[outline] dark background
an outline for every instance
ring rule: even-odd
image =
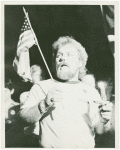
[[[114,78],[114,60],[106,34],[103,25],[103,21],[100,6],[98,5],[24,5],[25,8],[29,15],[30,20],[35,33],[39,42],[39,44],[46,60],[49,67],[51,67],[52,43],[60,36],[68,35],[72,36],[84,46],[87,52],[89,57],[88,59],[87,68],[90,72],[94,74],[97,80],[105,78],[110,77]],[[20,93],[26,90],[30,90],[31,84],[29,83],[23,83],[21,78],[17,74],[14,70],[12,64],[16,53],[18,40],[20,35],[20,32],[24,19],[23,5],[5,5],[5,32],[4,30],[5,36],[5,75],[10,77],[15,84],[17,96],[18,99]],[[44,63],[43,63],[37,47],[30,48],[30,55],[31,65],[37,63],[44,66]]]

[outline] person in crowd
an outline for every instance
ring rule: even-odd
[[[113,94],[114,88],[113,81],[111,77],[101,80],[100,79],[97,83],[97,88],[101,96],[101,98],[104,102],[105,103],[112,103],[112,108],[110,121],[108,122],[110,122],[109,126],[109,130],[103,134],[101,135],[97,135],[96,133],[96,148],[115,148],[115,99],[114,92]]]
[[[88,74],[84,75],[82,79],[81,79],[83,83],[87,84],[95,88],[96,84],[94,75],[92,74]]]
[[[98,107],[102,100],[99,94],[96,89],[80,81],[80,80],[86,73],[86,64],[88,56],[85,50],[81,44],[71,37],[65,36],[60,38],[53,43],[53,56],[52,60],[53,60],[54,79],[50,79],[43,81],[39,82],[32,87],[25,102],[21,107],[19,114],[23,121],[27,122],[29,124],[39,121],[40,130],[39,137],[39,146],[43,148],[95,148],[95,140],[94,142],[95,133],[102,134],[105,132],[108,125],[111,114],[112,105],[110,104],[104,105],[100,108]]]
[[[24,128],[25,140],[26,138],[25,142],[26,140],[25,148],[26,146],[29,147],[37,147],[39,146],[38,143],[39,127],[39,122],[37,122],[29,126],[25,126]],[[40,81],[45,79],[45,76],[43,68],[36,64],[35,64],[31,66],[30,71],[32,79],[32,81],[33,85],[39,82]],[[24,104],[29,92],[30,91],[25,91],[27,92],[23,92],[20,96],[20,105],[22,106]]]
[[[11,97],[13,95],[14,91],[14,86],[10,78],[6,77],[5,80],[5,121],[6,125],[9,125],[7,126],[14,124],[16,120],[17,113],[19,110],[20,109],[16,109],[19,108],[19,104],[19,103],[14,101]],[[17,105],[18,107],[16,107]]]
[[[17,115],[19,111],[20,106],[18,102],[15,102],[12,98],[13,92],[14,94],[14,85],[9,77],[5,77],[5,146],[8,147],[12,147],[20,145],[20,141],[17,136],[18,136],[19,132],[20,134],[22,130],[20,126],[19,125],[18,120],[19,120]]]

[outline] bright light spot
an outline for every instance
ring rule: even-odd
[[[105,82],[100,81],[99,83],[98,81],[98,87],[102,89],[105,87]]]
[[[13,110],[11,110],[10,113],[11,115],[15,115],[15,111]]]

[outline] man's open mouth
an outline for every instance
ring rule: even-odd
[[[68,65],[66,64],[62,64],[61,66],[60,64],[60,69],[62,69],[64,67],[68,67]]]
[[[67,66],[68,67],[66,64],[62,64],[61,67],[63,67]]]

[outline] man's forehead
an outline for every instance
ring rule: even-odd
[[[63,45],[63,46],[59,48],[58,53],[65,52],[73,52],[77,50],[77,48],[75,47],[76,46],[70,43],[69,44]]]

